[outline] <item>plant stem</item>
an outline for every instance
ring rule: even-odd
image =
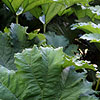
[[[97,82],[97,84],[95,90],[96,91],[97,91],[100,83],[100,77]]]
[[[18,15],[16,15],[16,24],[18,24]]]
[[[46,31],[46,24],[44,24],[43,28],[44,26],[44,34]]]

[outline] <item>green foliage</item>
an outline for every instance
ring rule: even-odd
[[[67,39],[62,35],[57,35],[53,32],[47,32],[49,33],[45,34],[47,41],[48,46],[49,45],[53,45],[52,46],[57,48],[58,47],[62,47],[60,46],[65,47],[69,44],[69,40]]]
[[[14,96],[16,95],[12,94],[10,90],[6,87],[0,84],[0,100],[9,100],[7,99],[12,100],[19,100]]]
[[[47,44],[52,46],[56,48],[59,47],[63,47],[63,50],[66,54],[70,56],[74,56],[76,52],[77,54],[78,52],[78,46],[74,44],[70,44],[69,39],[64,37],[63,35],[57,35],[53,32],[48,32],[44,35],[46,36]]]
[[[92,22],[84,23],[86,22],[80,22],[82,23],[73,24],[72,27],[73,27],[72,30],[76,29],[80,29],[86,32],[87,33],[96,33],[100,34],[100,24],[98,24],[98,25]]]
[[[9,41],[9,39],[6,33],[0,33],[0,64],[6,67],[7,68],[11,69],[15,69],[14,62],[13,64],[14,60],[13,58],[14,54],[14,50],[10,44]],[[2,43],[2,41],[3,41],[3,42]]]
[[[67,8],[63,5],[59,3],[50,3],[48,4],[42,5],[42,8],[43,14],[44,15],[40,16],[40,21],[44,24],[48,24],[54,16],[58,14],[59,12],[64,10],[65,9]],[[44,17],[44,18],[43,19],[43,17]]]
[[[71,56],[75,56],[76,52],[78,54],[79,53],[78,48],[78,46],[74,44],[70,44],[68,47],[68,49],[67,47],[64,51],[67,55]]]
[[[72,0],[74,1],[68,0],[63,0],[65,1],[61,0],[55,0],[57,1],[53,0],[37,0],[39,1],[33,0],[15,0],[17,1],[13,0],[2,0],[10,9],[12,12],[17,14],[18,15],[24,12],[28,11],[37,6],[48,3],[58,2],[63,4],[64,3],[67,5],[65,6],[70,6],[77,3],[81,3],[85,5],[89,3],[88,2],[92,1],[90,0],[80,0],[82,1],[78,0]]]
[[[24,12],[28,11],[37,6],[41,4],[52,2],[54,1],[52,0],[37,0],[39,1],[33,0],[11,0],[13,1],[9,0],[2,0],[10,9],[12,12],[17,14],[18,15],[19,15]]]
[[[100,33],[100,9],[99,11],[100,6],[95,4],[94,0],[2,0],[0,3],[0,13],[1,25],[0,27],[3,32],[0,31],[0,100],[98,100],[100,96],[95,91],[100,90],[99,87],[100,79],[97,80],[95,77],[99,78],[100,71],[98,71],[100,64],[100,57],[98,57],[100,53],[100,37],[99,39]],[[14,22],[15,18],[17,23],[21,24],[16,24],[12,23],[8,29],[10,22]],[[91,41],[89,42],[96,42],[95,45],[92,43],[91,45],[87,40]],[[80,39],[85,39],[84,41]],[[95,46],[96,45],[99,51]],[[2,23],[5,22],[5,24]],[[98,55],[95,54],[98,53]],[[96,73],[96,77],[95,76]]]
[[[19,24],[11,24],[10,29],[6,28],[5,28],[4,32],[5,31],[4,33],[0,33],[0,64],[9,69],[16,69],[15,65],[14,64],[14,53],[19,52],[20,52],[25,48],[33,46],[34,42],[33,40],[29,41],[31,40],[28,40],[28,37],[26,33],[27,27],[20,26]]]
[[[76,56],[72,57],[66,56],[65,59],[65,65],[68,66],[73,66],[71,65],[75,66],[75,68],[76,70],[86,68],[94,70],[96,70],[96,68],[97,66],[92,64],[88,64],[91,63],[89,61],[79,60],[80,57]]]
[[[89,94],[93,93],[93,90],[91,88],[92,84],[86,81],[85,78],[86,77],[85,73],[77,73],[72,69],[74,68],[68,68],[63,70],[63,67],[67,67],[64,63],[64,53],[63,53],[61,48],[54,49],[50,47],[42,48],[44,47],[37,48],[37,46],[35,46],[31,49],[26,49],[21,53],[17,53],[15,56],[15,63],[18,70],[16,71],[9,70],[1,66],[0,67],[0,81],[4,86],[8,88],[10,92],[16,96],[19,100],[33,100],[31,99],[38,100],[40,99],[45,100],[59,100],[57,99],[64,100],[77,100],[81,97],[83,99],[82,94],[88,94],[88,98],[89,96]],[[7,99],[10,100],[10,98]],[[98,99],[93,99],[96,100]],[[5,93],[4,94],[5,96]]]
[[[76,29],[80,29],[86,32],[87,33],[93,33],[93,35],[89,34],[87,36],[87,34],[82,37],[83,39],[92,40],[92,42],[99,42],[99,40],[97,39],[99,39],[98,35],[99,37],[100,31],[100,24],[98,24],[98,25],[91,22],[87,22],[89,23],[80,23],[73,25],[73,26],[72,30]],[[100,49],[100,44],[96,44],[96,45],[98,49],[99,51]],[[92,36],[90,37],[88,39],[88,36]],[[93,36],[94,36],[94,37],[93,38]],[[98,38],[97,38],[97,37],[98,37]]]
[[[94,7],[95,6],[84,7],[86,6],[80,5],[75,6],[77,7],[73,7],[73,10],[76,15],[78,18],[79,19],[83,18],[87,16],[91,18],[89,19],[92,19],[93,22],[95,19],[100,19],[100,6],[99,5]]]
[[[90,42],[95,42],[100,43],[100,34],[95,33],[93,34],[86,34],[79,38],[83,39],[90,40]]]

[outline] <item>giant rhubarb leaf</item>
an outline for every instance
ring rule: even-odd
[[[79,29],[85,31],[87,33],[96,33],[100,34],[100,24],[97,25],[97,24],[90,22],[87,23],[83,22],[79,22],[81,23],[73,24],[72,26],[72,30]]]
[[[96,24],[91,22],[85,23],[81,23],[83,22],[72,25],[73,29],[72,27],[72,30],[79,29],[85,31],[87,33],[93,33],[93,35],[91,34],[87,35],[86,33],[82,38],[89,40],[92,40],[91,42],[99,42],[100,28],[100,24]],[[100,44],[96,43],[95,44],[97,47],[99,51],[100,49]],[[86,38],[86,36],[87,36],[87,37]],[[92,37],[89,37],[90,36]],[[90,38],[91,38],[92,39],[90,39]]]
[[[5,33],[2,33],[1,31],[0,36],[0,65],[2,65],[7,68],[10,69],[16,69],[15,65],[14,64],[14,53],[22,51],[24,48],[29,47],[30,47],[30,45],[31,41],[30,44],[26,37],[26,32],[27,28],[25,27],[23,27],[19,25],[15,24],[11,24],[11,28],[9,29],[5,29]]]
[[[100,34],[95,33],[93,34],[85,34],[79,38],[83,39],[90,40],[88,41],[93,42],[100,43]]]
[[[9,88],[4,87],[1,83],[0,85],[0,100],[18,100],[15,96],[15,95],[11,93],[8,89]]]
[[[90,94],[94,92],[93,91],[91,88],[92,84],[86,81],[85,78],[86,77],[85,73],[79,73],[75,72],[73,68],[69,68],[63,69],[63,67],[69,67],[64,65],[64,54],[61,48],[54,49],[50,47],[41,47],[39,48],[35,46],[31,49],[26,49],[21,53],[17,53],[15,56],[15,63],[18,70],[16,71],[11,71],[1,66],[0,67],[0,82],[9,89],[10,92],[15,95],[18,99],[19,100],[60,100],[79,100],[79,98],[84,98],[81,96],[87,94],[89,98],[90,96]],[[94,100],[98,100],[96,97]],[[10,100],[10,98],[7,99]]]
[[[2,65],[7,68],[10,69],[16,69],[14,65],[14,57],[13,59],[14,55],[14,50],[10,44],[9,41],[9,39],[6,33],[4,34],[5,33],[1,33],[0,36],[0,65]]]
[[[12,12],[17,14],[18,15],[24,12],[26,12],[32,9],[37,6],[48,3],[58,2],[63,4],[67,6],[67,7],[77,3],[82,3],[83,5],[87,5],[89,1],[92,1],[90,0],[80,0],[82,1],[78,0],[2,0],[11,10]]]

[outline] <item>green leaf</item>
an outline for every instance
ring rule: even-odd
[[[99,100],[95,97],[93,96],[83,95],[85,96],[81,96],[83,97],[78,100]]]
[[[75,6],[77,7],[73,7],[73,10],[78,18],[79,19],[87,16],[91,18],[92,20],[93,22],[94,20],[95,19],[100,19],[100,6],[98,6],[98,5],[94,7],[95,6],[84,7],[86,6],[80,5]]]
[[[19,25],[15,24],[11,24],[11,28],[9,29],[6,28],[5,31],[5,33],[0,33],[0,65],[2,65],[7,68],[10,69],[14,69],[12,70],[16,69],[16,68],[14,64],[14,53],[22,51],[24,48],[28,47],[33,46],[34,43],[32,41],[32,45],[30,40],[30,43],[27,38],[26,33],[27,28],[25,27],[23,27],[18,24]]]
[[[14,24],[12,23],[10,27],[11,27],[10,32],[11,42],[13,46],[16,51],[19,50],[20,50],[28,46],[29,46],[29,42],[27,40],[26,35],[27,31],[26,33],[27,29],[27,27],[24,27],[18,24]]]
[[[72,30],[79,29],[85,31],[87,33],[92,33],[95,34],[93,33],[100,34],[100,24],[95,24],[91,22],[85,23],[84,23],[80,22],[82,23],[73,24],[72,27],[73,27]],[[100,49],[100,44],[96,43],[95,44],[98,49],[99,51]],[[94,41],[92,42],[97,42],[99,40],[92,40]],[[97,38],[97,34],[96,36],[94,38]],[[91,38],[93,39],[93,37]],[[93,35],[92,34],[92,36],[93,36]],[[99,36],[99,35],[98,34],[98,36]],[[98,39],[99,39],[99,38],[98,37]]]
[[[57,35],[53,32],[47,32],[49,33],[45,34],[47,40],[47,44],[50,45],[52,45],[54,47],[65,47],[69,44],[69,40],[67,39],[62,35]]]
[[[35,0],[2,0],[10,9],[12,12],[17,14],[18,15],[24,12],[26,12],[39,5],[47,3],[51,3],[55,1],[51,0],[37,0],[39,1]]]
[[[82,1],[78,0],[64,0],[66,5],[69,6],[71,6],[78,3],[79,5],[81,2],[82,5],[86,6],[90,5],[88,4],[90,1],[94,1],[92,0],[80,0]]]
[[[76,70],[86,68],[94,70],[98,70],[96,69],[97,65],[93,64],[90,64],[90,61],[79,60],[80,57],[76,56],[74,56],[70,57],[66,55],[65,60],[65,65],[63,66],[74,66]]]
[[[10,69],[16,69],[14,64],[14,60],[13,55],[14,57],[14,51],[12,47],[9,42],[9,39],[6,33],[5,34],[3,33],[4,34],[0,33],[0,65],[2,65],[7,68]]]
[[[87,5],[89,1],[90,2],[92,0],[80,0],[82,1],[78,0],[72,0],[74,1],[70,0],[63,0],[65,1],[61,0],[55,0],[57,1],[53,0],[2,0],[10,9],[12,12],[17,14],[18,15],[24,12],[26,12],[34,8],[35,7],[43,4],[57,2],[58,4],[58,2],[67,5],[65,6],[70,6],[77,3],[82,3],[83,5]]]
[[[86,32],[87,33],[99,33],[100,35],[100,24],[97,25],[97,24],[90,22],[87,23],[81,22],[80,23],[74,24],[71,26],[73,27],[72,30],[79,29],[80,29]]]
[[[16,71],[11,71],[3,67],[0,67],[0,82],[5,86],[20,100],[41,100],[39,99],[48,100],[78,100],[81,95],[86,93],[89,95],[92,91],[93,94],[93,92],[92,88],[91,90],[92,84],[86,81],[85,78],[86,77],[85,73],[79,73],[75,72],[73,68],[68,68],[64,70],[63,71],[64,59],[64,54],[61,48],[54,49],[50,47],[42,47],[38,48],[35,46],[31,49],[26,49],[21,53],[17,53],[15,56],[15,63],[18,70]],[[91,92],[89,92],[90,90]]]
[[[62,4],[58,3],[48,3],[50,4],[46,4],[42,5],[43,16],[45,16],[45,20],[43,24],[48,24],[55,15],[56,15],[61,11],[67,8]],[[41,18],[41,17],[40,16],[40,18]]]
[[[39,31],[37,30],[36,29],[33,33],[29,33],[28,36],[29,36],[29,40],[31,40],[36,37],[38,37],[40,41],[45,40],[45,35],[37,32]]]
[[[37,7],[34,8],[30,10],[30,13],[35,17],[38,19],[41,15],[42,13],[42,9],[41,8],[37,6]]]
[[[93,42],[100,43],[100,34],[95,33],[91,34],[85,34],[79,38],[89,40],[91,42]]]
[[[1,83],[0,86],[0,100],[19,100],[14,96],[16,95],[12,94],[10,90],[7,89],[9,88],[4,87]]]
[[[64,51],[67,55],[71,56],[75,56],[76,53],[80,53],[78,51],[78,46],[74,44],[72,44],[68,46],[69,47],[64,50]]]

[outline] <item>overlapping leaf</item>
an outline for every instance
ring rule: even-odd
[[[79,99],[82,94],[87,94],[88,92],[88,95],[94,92],[93,91],[91,88],[92,84],[86,81],[85,78],[85,73],[76,73],[72,67],[72,69],[68,68],[63,71],[64,61],[64,56],[63,52],[61,48],[54,49],[50,47],[43,48],[43,47],[38,48],[38,47],[35,46],[31,49],[27,49],[25,50],[21,53],[17,53],[15,56],[15,63],[18,70],[16,71],[11,71],[1,66],[0,67],[0,82],[9,89],[11,93],[15,95],[19,100],[41,100],[39,99],[48,100],[79,100]],[[93,100],[98,100],[97,98]],[[9,97],[8,100],[10,100]],[[66,65],[65,67],[67,67]],[[92,92],[89,92],[90,91]]]
[[[4,87],[1,83],[0,86],[0,100],[9,100],[7,99],[12,100],[18,100],[15,96],[15,95],[11,93],[8,89],[9,88]]]
[[[45,24],[46,24],[50,22],[53,17],[59,13],[59,12],[64,10],[65,9],[66,9],[65,5],[58,3],[50,3],[48,4],[42,5],[43,15],[43,16],[40,16],[40,19],[44,16],[44,22],[42,19],[44,25]]]
[[[89,1],[92,1],[90,0],[80,0],[82,1],[78,0],[2,0],[11,10],[13,12],[19,15],[20,14],[24,12],[28,11],[37,6],[48,3],[59,2],[66,5],[66,6],[70,6],[77,3],[81,3],[86,5],[86,3],[87,5]]]
[[[11,10],[12,12],[17,13],[17,12],[22,13],[24,10],[24,12],[28,11],[36,6],[40,5],[41,4],[52,2],[54,1],[52,0],[37,0],[39,1],[35,0],[2,0]]]
[[[65,57],[66,61],[65,59],[65,65],[68,66],[73,66],[71,65],[75,66],[76,71],[77,70],[79,69],[88,68],[94,70],[96,70],[97,65],[90,64],[90,62],[89,61],[79,60],[79,57],[77,56],[71,57],[67,56]]]
[[[100,34],[100,24],[97,25],[97,24],[90,22],[86,23],[82,22],[81,23],[73,24],[72,26],[72,30],[79,29],[80,29],[86,32],[87,33],[96,33]]]
[[[48,46],[49,45],[53,45],[52,46],[57,48],[58,47],[65,47],[69,44],[69,40],[62,35],[57,35],[53,32],[47,32],[49,33],[45,34],[47,41]]]
[[[97,6],[93,7],[95,6],[86,7],[82,5],[78,5],[75,7],[73,7],[73,10],[78,18],[79,19],[80,19],[87,16],[90,17],[94,22],[94,19],[100,19],[100,6]]]
[[[85,31],[86,33],[93,33],[94,34],[95,33],[96,34],[95,37],[94,37],[94,40],[93,40],[93,37],[90,37],[94,42],[97,42],[98,41],[99,37],[97,38],[97,36],[99,36],[100,33],[100,24],[95,24],[96,23],[88,22],[88,23],[82,23],[82,22],[80,23],[72,25],[73,28],[71,29],[74,30],[74,29],[79,29]],[[100,44],[97,44],[97,43],[95,44],[100,51]],[[90,34],[91,36],[95,36]],[[98,34],[98,35],[97,35]],[[97,40],[96,40],[97,39]]]
[[[7,68],[11,69],[15,69],[14,60],[13,55],[14,57],[14,51],[12,47],[9,42],[9,39],[6,33],[5,34],[1,33],[0,34],[0,65],[2,65]]]
[[[88,41],[93,42],[100,43],[100,34],[95,33],[93,34],[85,34],[79,38],[83,39],[90,40]]]
[[[0,33],[0,65],[2,65],[7,68],[10,69],[16,69],[15,65],[14,64],[14,53],[22,51],[24,48],[29,47],[34,43],[31,44],[31,41],[30,44],[26,37],[26,32],[27,28],[25,27],[23,27],[19,25],[15,24],[11,24],[11,28],[9,29],[6,28],[5,31],[5,33]]]

